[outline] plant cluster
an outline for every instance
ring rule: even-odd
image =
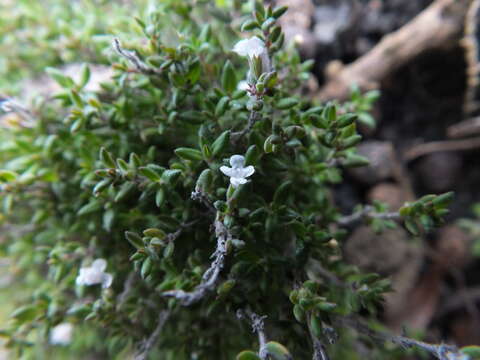
[[[288,9],[236,2],[229,7],[215,7],[207,1],[169,1],[156,5],[145,19],[135,19],[142,33],[112,39],[111,54],[115,76],[96,93],[84,88],[91,78],[88,64],[77,82],[59,71],[49,70],[63,90],[28,111],[34,122],[24,127],[21,122],[1,129],[0,171],[3,231],[2,252],[15,260],[12,270],[34,289],[11,316],[11,324],[2,331],[8,346],[27,358],[42,344],[65,345],[72,351],[93,351],[113,357],[134,353],[138,359],[157,356],[163,359],[299,359],[357,358],[351,343],[362,340],[344,330],[346,322],[374,319],[390,282],[376,274],[366,274],[343,260],[342,245],[355,221],[365,221],[379,230],[403,221],[414,235],[441,222],[452,194],[430,195],[389,214],[382,204],[359,206],[352,215],[343,216],[335,205],[333,193],[346,168],[366,165],[369,161],[356,153],[355,146],[363,139],[356,128],[359,120],[372,125],[367,112],[376,94],[361,95],[358,90],[347,104],[319,104],[301,95],[313,61],[302,61],[293,48],[285,46],[285,38],[278,20]],[[450,347],[433,347],[431,352],[458,354]],[[9,99],[2,102],[3,110],[16,111]],[[347,347],[333,346],[339,334]],[[248,33],[248,37],[239,41],[238,29]]]

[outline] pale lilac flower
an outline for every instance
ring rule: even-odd
[[[240,41],[234,46],[233,51],[242,56],[247,56],[250,58],[256,57],[260,57],[267,52],[264,42],[258,37],[255,36],[249,39],[245,39]]]
[[[52,330],[51,328],[50,337],[50,343],[54,345],[63,345],[63,346],[67,345],[71,342],[74,328],[72,324],[70,323],[62,323],[55,326]]]
[[[105,259],[96,259],[90,267],[82,267],[76,279],[76,285],[85,285],[89,286],[98,284],[102,284],[102,288],[106,288],[110,287],[112,282],[113,278],[111,274],[105,272],[106,266],[107,268],[107,263]]]
[[[251,88],[250,87],[249,83],[245,80],[241,80],[237,85],[237,90],[243,90],[247,91]]]
[[[238,55],[247,57],[249,61],[251,74],[253,67],[253,61],[257,58],[261,58],[262,68],[262,72],[267,72],[271,71],[271,67],[270,60],[267,49],[263,40],[255,36],[248,39],[241,40],[234,46],[233,51],[237,53]]]
[[[254,167],[250,165],[244,168],[245,160],[244,156],[240,155],[233,155],[230,159],[230,163],[231,167],[223,166],[220,167],[220,171],[226,175],[230,177],[230,182],[235,189],[238,185],[247,183],[247,177],[251,176],[255,171]]]

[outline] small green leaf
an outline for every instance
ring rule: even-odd
[[[471,357],[471,360],[473,360],[480,359],[480,346],[472,345],[469,346],[461,347],[460,352],[467,355]]]
[[[255,352],[246,350],[244,351],[243,351],[237,355],[236,360],[261,360],[261,359]]]
[[[242,32],[252,30],[256,28],[260,28],[260,26],[258,22],[252,19],[248,19],[242,24],[241,29]]]
[[[0,170],[0,182],[10,182],[16,180],[16,179],[18,176],[18,174],[12,171],[6,170]]]
[[[90,69],[88,65],[84,63],[80,71],[80,78],[79,87],[82,88],[87,84],[90,78],[91,74]]]
[[[236,89],[237,81],[235,71],[230,61],[228,59],[223,68],[223,69],[221,77],[221,83],[224,90],[228,93],[232,93]]]
[[[134,232],[126,231],[125,234],[126,239],[137,249],[143,248],[144,246],[142,238],[136,233]]]
[[[174,169],[168,169],[170,170],[166,170],[162,175],[162,179],[166,181],[170,184],[173,184],[180,176],[182,172],[180,171],[182,170]]]
[[[149,257],[144,260],[144,261],[141,268],[141,275],[142,279],[145,279],[151,272],[153,267],[153,263],[150,257]]]
[[[99,210],[101,207],[102,206],[101,203],[95,200],[93,200],[82,207],[77,213],[77,215],[84,215],[92,213]]]
[[[219,101],[215,109],[215,116],[217,117],[221,117],[226,111],[228,109],[230,98],[226,96],[223,96]]]
[[[226,131],[225,131],[213,142],[212,147],[212,155],[215,157],[222,154],[226,149],[229,143],[230,139],[230,131],[228,130]]]
[[[212,170],[208,169],[206,169],[202,171],[202,172],[199,176],[197,182],[196,181],[195,191],[206,192],[208,192],[212,184],[213,180],[213,175]]]
[[[181,158],[186,160],[197,161],[202,160],[203,158],[202,152],[196,149],[195,149],[183,147],[182,148],[178,148],[174,150],[175,154]]]
[[[37,315],[38,307],[37,305],[26,305],[16,309],[10,316],[11,318],[15,319],[18,323],[23,323],[34,320]]]
[[[293,98],[283,98],[276,103],[276,107],[279,109],[286,110],[284,109],[289,109],[297,105],[299,102],[297,99]]]
[[[158,182],[161,178],[161,176],[155,171],[150,168],[146,167],[140,167],[139,169],[139,173],[144,176],[148,178],[150,180],[154,182]]]
[[[100,154],[99,156],[102,163],[108,168],[116,168],[116,165],[114,160],[111,154],[103,147],[100,150]]]
[[[165,191],[162,186],[161,188],[158,189],[156,193],[155,200],[156,206],[160,208],[164,202],[165,198]]]
[[[162,230],[157,228],[148,228],[143,231],[143,234],[148,237],[155,237],[160,239],[164,239],[166,237],[166,233]]]
[[[61,87],[66,88],[73,88],[75,85],[74,81],[69,77],[64,74],[59,70],[54,68],[48,67],[45,70]]]
[[[291,355],[286,347],[279,343],[274,341],[269,341],[265,346],[266,349],[268,353],[272,358],[274,360],[291,360],[293,359]]]
[[[282,6],[275,8],[272,15],[275,19],[277,19],[283,15],[288,9],[288,6]]]

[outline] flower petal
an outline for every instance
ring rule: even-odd
[[[104,273],[103,276],[102,284],[102,288],[107,288],[111,286],[113,280],[113,276],[109,273]]]
[[[245,178],[237,177],[231,177],[230,180],[231,183],[234,188],[235,188],[239,185],[247,183],[247,180]]]
[[[231,177],[234,176],[235,172],[235,170],[229,167],[225,166],[221,166],[220,169],[221,172],[227,176]]]
[[[243,168],[245,161],[245,157],[241,155],[235,155],[231,156],[229,162],[233,169]]]
[[[263,41],[259,38],[255,36],[249,39],[245,39],[240,41],[234,46],[233,51],[242,56],[247,56],[251,57],[255,56],[259,56],[266,51],[265,45]]]
[[[250,165],[242,169],[242,177],[246,178],[247,177],[251,176],[255,171],[254,167]]]
[[[94,260],[91,266],[93,268],[97,270],[102,272],[106,269],[107,265],[107,263],[105,259],[101,258]]]

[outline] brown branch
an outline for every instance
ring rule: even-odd
[[[362,210],[357,212],[350,215],[344,216],[338,219],[337,223],[342,226],[347,226],[357,222],[366,218],[370,218],[386,220],[398,220],[402,218],[398,212],[393,212],[379,213],[375,212],[373,207],[367,204]]]
[[[202,280],[200,284],[196,286],[194,290],[190,292],[186,292],[182,290],[173,290],[164,292],[163,295],[169,297],[173,297],[179,300],[183,306],[187,306],[191,305],[199,301],[216,288],[220,275],[225,263],[227,252],[227,241],[233,239],[233,237],[227,228],[219,218],[218,214],[214,224],[216,237],[217,239],[217,244],[215,252],[212,254],[213,260],[209,268],[205,272],[202,277]]]
[[[139,351],[135,356],[135,360],[146,360],[151,350],[153,349],[157,342],[163,328],[171,313],[167,310],[162,310],[159,315],[157,325],[155,329],[151,335],[144,341]]]
[[[433,153],[437,152],[450,151],[462,151],[471,150],[475,149],[480,148],[480,136],[475,138],[470,138],[459,140],[453,140],[439,141],[424,143],[414,146],[408,150],[404,153],[403,157],[406,162],[411,161],[419,157]]]
[[[339,99],[345,99],[350,91],[350,87],[354,84],[365,90],[377,88],[379,83],[402,66],[426,51],[437,49],[447,48],[458,43],[462,34],[464,19],[470,4],[474,0],[436,0],[428,7],[408,23],[398,30],[385,36],[371,51],[345,67],[336,61],[336,66],[328,66],[327,71],[327,82],[317,95],[320,100]]]

